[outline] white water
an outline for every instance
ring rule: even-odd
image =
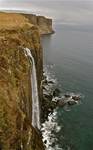
[[[45,143],[45,148],[46,146],[45,150],[64,150],[57,145],[58,139],[56,138],[56,134],[60,132],[61,128],[57,122],[57,109],[55,109],[51,115],[51,113],[48,115],[48,119],[41,125],[41,129],[43,140],[42,138],[44,145]],[[44,84],[45,89],[43,89],[43,94],[50,95],[53,91],[55,88],[57,84],[57,79],[55,77],[54,73],[49,72],[49,69],[54,69],[52,68],[56,65],[50,65],[52,66],[48,65],[50,66],[46,65],[48,66],[44,66],[44,74],[43,74],[46,78],[47,81],[51,81],[54,83],[52,84]]]
[[[47,142],[45,143],[46,149],[47,150],[64,150],[62,148],[58,148],[60,147],[55,143],[57,143],[57,139],[55,135],[55,133],[56,133],[60,132],[61,128],[58,124],[56,120],[57,118],[56,119],[57,115],[57,111],[55,109],[54,111],[51,115],[50,113],[48,117],[48,120],[45,121],[42,125],[41,131],[42,133],[43,138],[43,142]],[[53,148],[52,144],[56,144],[55,145]]]
[[[25,54],[29,59],[30,57],[30,62],[32,63],[32,67],[31,80],[32,94],[32,123],[33,127],[35,127],[39,129],[40,129],[40,115],[39,102],[38,91],[37,80],[36,71],[35,62],[33,57],[31,53],[31,50],[27,48],[23,49],[25,50]]]

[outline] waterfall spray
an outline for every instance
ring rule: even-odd
[[[36,128],[40,129],[40,116],[39,101],[38,90],[37,81],[36,68],[34,58],[31,53],[31,50],[27,48],[25,48],[24,51],[25,51],[25,55],[29,58],[31,63],[32,63],[32,69],[31,80],[32,94],[32,123],[33,127],[38,127]]]

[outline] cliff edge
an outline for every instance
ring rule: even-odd
[[[30,22],[36,26],[37,26],[38,29],[41,36],[42,35],[50,34],[54,33],[54,30],[52,28],[52,19],[44,17],[45,16],[39,16],[32,14],[22,14],[27,18],[28,18]]]
[[[35,63],[37,72],[38,84],[39,98],[40,98],[42,94],[42,90],[40,87],[41,82],[42,78],[43,67],[42,64],[43,59],[42,54],[42,50],[40,42],[40,38],[38,30],[38,27],[34,26],[32,22],[32,25],[28,18],[20,14],[0,13],[0,150],[44,150],[44,148],[41,137],[37,129],[33,128],[31,123],[32,119],[32,95],[31,90],[32,92],[31,81],[31,70],[32,66],[29,62],[29,61],[25,55],[24,50],[24,48],[28,48],[30,49],[35,60]]]

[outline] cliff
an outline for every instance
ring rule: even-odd
[[[52,19],[47,18],[43,16],[37,16],[33,14],[22,14],[25,15],[26,19],[27,17],[31,23],[38,27],[39,31],[41,35],[47,34],[51,34],[55,32],[53,31],[52,26]]]
[[[35,60],[35,62],[37,73],[38,82],[39,100],[40,98],[42,93],[42,89],[40,87],[42,76],[43,69],[42,64],[42,49],[40,43],[40,39],[38,29],[37,27],[30,23],[29,19],[26,17],[20,14],[19,14],[0,13],[0,150],[44,150],[44,147],[42,142],[41,137],[37,129],[33,128],[31,124],[32,118],[32,95],[31,90],[32,92],[31,81],[31,70],[32,66],[26,56],[23,49],[27,47],[28,48],[30,49]]]

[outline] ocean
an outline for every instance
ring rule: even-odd
[[[43,47],[44,51],[44,64],[47,68],[50,73],[50,75],[54,75],[54,78],[58,79],[57,80],[57,86],[61,89],[62,93],[78,93],[82,95],[81,102],[79,105],[75,105],[68,110],[68,109],[57,108],[56,113],[56,117],[55,121],[57,122],[57,126],[61,128],[58,132],[54,132],[52,135],[56,138],[55,143],[56,146],[52,145],[50,149],[49,150],[53,148],[55,150],[92,150],[93,148],[93,27],[92,29],[93,22],[93,18],[91,18],[91,15],[93,11],[93,3],[86,1],[88,2],[81,1],[77,2],[71,1],[71,3],[69,2],[64,2],[63,4],[61,0],[56,6],[54,2],[54,7],[52,8],[56,8],[57,13],[52,15],[57,16],[60,11],[61,16],[60,17],[56,19],[54,17],[54,26],[55,34],[51,35],[44,36],[42,40]],[[60,10],[62,9],[64,5],[64,11]],[[50,9],[51,6],[47,7]],[[47,6],[49,5],[47,2]]]
[[[43,37],[42,41],[44,50],[44,61],[45,65],[50,73],[51,74],[57,79],[57,84],[59,89],[61,89],[62,93],[78,93],[82,95],[81,102],[81,104],[72,107],[70,111],[67,111],[61,108],[57,109],[57,117],[56,121],[58,122],[58,126],[62,126],[60,132],[56,135],[58,139],[57,144],[59,144],[59,147],[63,148],[63,141],[62,136],[64,136],[65,140],[65,144],[69,145],[71,148],[72,146],[71,150],[91,150],[93,147],[93,116],[93,82],[93,58],[92,60],[93,54],[92,50],[93,46],[92,40],[93,38],[93,33],[91,32],[77,30],[71,27],[59,25],[58,24],[55,28],[56,33],[54,35],[48,36]]]

